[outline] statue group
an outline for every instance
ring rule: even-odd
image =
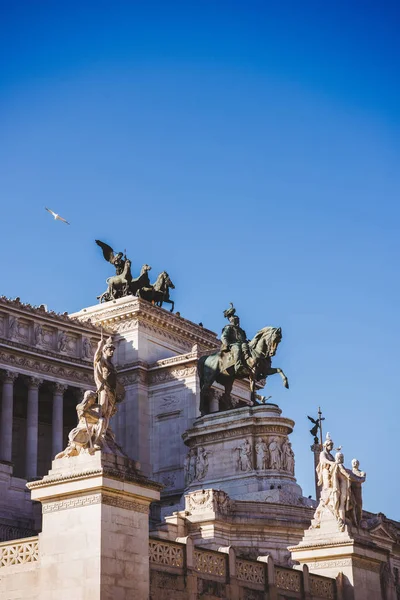
[[[235,407],[231,397],[231,391],[235,379],[248,379],[250,383],[251,404],[256,405],[256,383],[261,381],[274,374],[279,373],[282,378],[284,387],[289,388],[288,380],[282,369],[271,367],[271,359],[276,353],[279,344],[282,338],[282,328],[270,327],[265,327],[257,332],[252,340],[248,340],[246,333],[240,326],[240,320],[232,303],[230,308],[224,311],[224,316],[230,323],[223,328],[221,336],[221,347],[219,351],[210,355],[201,357],[198,362],[198,373],[200,380],[200,411],[202,416],[210,412],[210,388],[214,382],[221,383],[226,390],[220,402],[220,410],[227,410]]]
[[[107,289],[97,297],[101,303],[131,295],[140,297],[151,302],[156,305],[162,307],[163,303],[167,303],[171,304],[171,313],[174,309],[174,301],[169,298],[169,290],[175,288],[166,270],[159,274],[154,284],[150,284],[149,272],[152,268],[148,264],[144,264],[138,277],[133,279],[131,271],[131,261],[126,257],[126,253],[119,252],[115,254],[113,249],[108,245],[100,240],[96,240],[97,245],[102,249],[105,260],[113,265],[116,271],[115,275],[106,279]]]
[[[356,458],[352,460],[352,469],[347,469],[344,465],[344,455],[339,449],[333,457],[332,452],[334,444],[329,433],[327,433],[317,468],[318,484],[321,488],[320,502],[314,515],[311,528],[319,528],[324,510],[328,510],[335,517],[340,531],[344,530],[346,524],[350,524],[360,528],[362,513],[362,492],[361,487],[366,478],[366,473],[359,470],[359,462]]]
[[[76,407],[78,419],[78,425],[71,430],[68,436],[68,444],[65,450],[56,455],[55,459],[77,456],[83,453],[92,454],[99,450],[112,453],[123,454],[122,450],[115,441],[114,434],[110,427],[110,419],[117,411],[117,404],[124,399],[124,388],[117,383],[117,372],[112,360],[115,348],[110,337],[106,341],[102,336],[94,356],[94,377],[97,391],[87,390],[84,394],[83,400]]]

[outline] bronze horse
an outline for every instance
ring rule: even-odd
[[[146,288],[142,288],[137,291],[137,296],[151,302],[157,306],[162,307],[164,302],[172,304],[170,312],[173,312],[174,308],[174,301],[170,299],[169,294],[169,288],[174,289],[175,287],[166,271],[163,271],[158,277],[154,285]]]
[[[217,352],[199,359],[197,368],[200,381],[200,411],[202,416],[209,412],[209,398],[208,393],[214,381],[220,383],[225,387],[225,392],[222,400],[224,405],[233,408],[230,395],[235,379],[250,379],[251,405],[256,404],[255,395],[255,382],[277,373],[281,375],[284,387],[289,388],[288,380],[282,369],[271,367],[271,359],[275,354],[282,337],[281,328],[265,327],[259,331],[249,343],[250,361],[239,374],[235,374],[234,365],[230,363],[228,355]]]
[[[132,280],[131,269],[131,262],[128,258],[124,264],[123,270],[120,274],[107,278],[106,282],[108,286],[107,290],[101,294],[98,298],[100,303],[111,300],[119,298],[125,295],[130,285]]]

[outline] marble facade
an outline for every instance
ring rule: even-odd
[[[400,596],[400,525],[380,514],[363,513],[362,532],[344,532],[330,545],[315,537],[332,531],[308,532],[316,504],[303,496],[295,477],[294,455],[289,438],[295,424],[274,404],[248,407],[249,391],[245,382],[236,384],[232,393],[242,408],[217,414],[221,387],[214,385],[211,414],[199,417],[199,385],[196,373],[197,358],[219,347],[216,333],[139,299],[128,297],[87,308],[72,315],[60,315],[0,297],[0,369],[1,373],[0,462],[0,580],[5,599],[70,597],[73,589],[76,598],[138,598],[159,600],[169,597],[185,600],[203,597],[237,598],[293,597],[310,600],[364,598],[353,594],[354,588],[370,590],[368,600],[398,600]],[[105,477],[102,465],[82,465],[86,458],[59,459],[45,478],[54,455],[66,445],[68,431],[76,425],[76,405],[85,389],[93,389],[92,366],[93,350],[100,338],[100,327],[116,344],[115,363],[127,394],[111,426],[127,455],[139,462],[145,478],[162,484],[161,501],[153,503],[151,537],[149,541],[147,507],[158,495],[157,483],[136,491],[126,483],[121,464],[119,476]],[[96,595],[81,586],[82,577],[103,585]],[[77,535],[74,540],[67,531],[70,526]],[[137,510],[137,503],[145,505],[147,510]],[[41,518],[38,502],[42,502],[43,524]]]

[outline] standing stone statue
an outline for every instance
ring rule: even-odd
[[[252,447],[248,439],[246,439],[243,443],[235,449],[239,452],[237,464],[239,470],[244,471],[249,471],[253,470]]]
[[[124,398],[124,388],[117,383],[117,372],[112,360],[115,348],[110,337],[106,341],[102,334],[94,358],[94,378],[97,387],[96,391],[89,390],[85,392],[83,400],[77,405],[78,425],[69,432],[68,439],[68,444],[65,450],[56,455],[55,459],[74,456],[84,453],[92,454],[99,450],[120,455],[124,455],[122,450],[115,441],[114,435],[110,427],[110,420],[117,410],[117,404]]]
[[[281,452],[277,438],[272,438],[272,440],[269,445],[270,465],[270,469],[280,470],[281,466]]]
[[[111,338],[104,340],[103,334],[98,344],[94,357],[94,377],[97,389],[98,402],[102,409],[102,416],[105,420],[106,424],[106,429],[108,429],[110,419],[115,413],[117,409],[116,404],[118,400],[117,379],[117,372],[115,367],[112,362],[112,359],[115,349]]]
[[[204,447],[198,448],[196,463],[196,472],[195,476],[196,480],[203,480],[208,470],[208,457],[210,453],[205,450]]]
[[[93,352],[91,342],[89,338],[87,337],[83,337],[82,342],[82,350],[83,358],[86,358],[91,359],[93,356]]]
[[[344,463],[344,457],[341,452],[337,452],[334,458],[332,455],[333,443],[329,433],[327,433],[317,468],[318,480],[318,485],[322,486],[320,501],[315,513],[311,528],[320,527],[321,520],[324,516],[324,511],[328,510],[335,518],[340,531],[344,530],[346,524],[350,524],[359,527],[362,513],[361,484],[365,482],[365,473],[359,476],[358,465],[358,461],[354,460],[353,471],[345,468]]]
[[[264,470],[268,468],[268,447],[265,441],[266,440],[260,439],[258,443],[256,445],[257,465],[257,469],[262,470]]]
[[[281,448],[282,465],[282,469],[288,472],[294,476],[294,454],[289,441],[286,439]]]

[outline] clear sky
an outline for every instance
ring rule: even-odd
[[[264,325],[282,326],[283,340],[273,364],[283,367],[290,380],[290,391],[283,389],[279,377],[269,379],[266,391],[296,423],[293,439],[297,477],[306,495],[314,494],[308,415],[315,416],[320,404],[326,418],[323,426],[343,449],[346,465],[356,456],[369,477],[364,487],[364,507],[400,519],[398,460],[399,416],[399,140],[399,2],[376,1],[298,2],[240,1],[164,2],[78,1],[60,2],[0,0],[0,152],[2,257],[0,294],[68,313],[95,303],[112,271],[93,240],[102,239],[118,250],[126,249],[136,275],[144,262],[152,264],[154,276],[166,268],[175,284],[176,309],[185,317],[220,332],[224,324],[222,311],[233,301],[249,338]],[[71,227],[53,221],[43,206],[49,207],[71,221]]]

